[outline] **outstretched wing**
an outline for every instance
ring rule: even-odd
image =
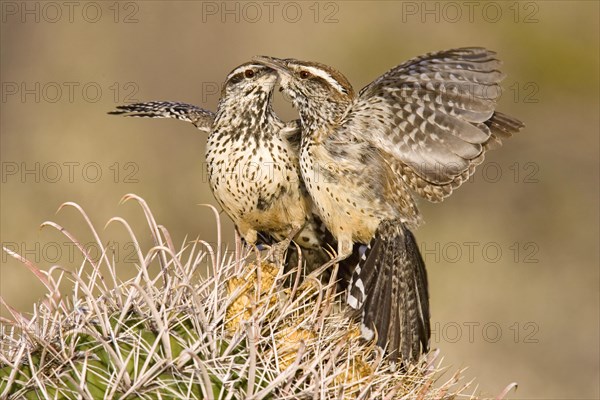
[[[360,132],[362,139],[368,141],[385,155],[392,168],[402,175],[406,183],[421,196],[433,201],[440,201],[447,196],[473,173],[475,166],[482,162],[485,151],[521,129],[523,125],[520,121],[494,111],[501,92],[500,83],[504,76],[499,70],[501,64],[494,52],[481,48],[461,48],[427,54],[408,61],[392,69],[361,90],[355,103],[343,121],[342,128],[348,132]]]
[[[184,121],[190,122],[195,125],[198,129],[209,134],[215,117],[215,113],[190,104],[178,102],[164,101],[153,101],[151,102],[139,103],[117,106],[117,109],[108,113],[112,115],[119,115],[131,117],[152,118],[172,118]]]

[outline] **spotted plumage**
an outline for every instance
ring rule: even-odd
[[[300,138],[300,125],[296,120],[286,124],[276,116],[271,107],[271,95],[278,76],[274,71],[257,63],[246,63],[236,68],[226,78],[216,114],[186,103],[160,101],[119,106],[112,114],[136,117],[171,118],[192,122],[200,131],[208,132],[206,156],[210,186],[218,203],[232,219],[243,238],[249,243],[255,243],[259,232],[280,241],[302,228],[296,235],[297,244],[308,249],[316,249],[325,256],[322,247],[326,246],[323,233],[318,231],[320,223],[312,213],[312,204],[300,178],[298,157]],[[321,261],[322,256],[313,256]]]
[[[272,93],[278,77],[274,71],[259,64],[248,63],[238,67],[230,73],[223,88],[212,130],[208,138],[206,152],[210,185],[219,203],[234,221],[240,233],[248,243],[256,243],[258,232],[267,232],[278,240],[284,240],[304,226],[310,211],[310,198],[302,193],[298,166],[298,156],[287,137],[296,133],[298,125],[288,126],[276,116],[272,109],[271,102]]]
[[[392,69],[365,87],[356,95],[346,78],[333,68],[321,64],[290,59],[259,57],[255,60],[279,71],[281,86],[300,113],[302,128],[300,160],[302,176],[323,220],[338,242],[338,253],[341,259],[349,253],[355,242],[367,244],[374,238],[383,241],[403,240],[408,235],[387,229],[376,231],[382,222],[393,221],[406,229],[418,226],[421,218],[412,193],[431,201],[441,201],[466,180],[483,160],[485,152],[523,127],[520,121],[495,111],[503,76],[498,70],[500,63],[493,52],[482,48],[463,48],[428,54],[408,61]],[[379,335],[380,343],[390,343],[390,354],[406,361],[418,357],[419,352],[407,351],[406,336],[395,337],[396,332],[420,332],[424,351],[427,347],[428,332],[410,320],[396,317],[407,307],[429,307],[414,298],[416,290],[407,290],[406,285],[420,284],[401,277],[419,268],[418,252],[406,250],[416,248],[405,243],[401,246],[387,245],[382,248],[391,254],[369,255],[352,284],[363,287],[364,297],[354,297],[351,306],[364,310],[364,322],[373,324]],[[384,302],[374,302],[366,297],[374,290],[365,283],[385,291],[376,295]],[[403,289],[412,300],[397,295]],[[372,275],[373,270],[380,271],[377,275]],[[385,314],[381,319],[372,317]]]

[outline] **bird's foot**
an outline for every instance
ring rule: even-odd
[[[296,226],[288,234],[287,238],[271,246],[271,249],[269,253],[268,260],[274,263],[279,266],[283,266],[285,263],[285,256],[288,249],[294,238],[302,229],[304,225]]]
[[[350,254],[346,254],[346,255],[337,256],[313,271],[307,276],[312,277],[314,277],[318,279],[321,274],[328,269],[333,267],[340,262],[346,259],[349,255]]]
[[[273,263],[278,266],[283,266],[285,262],[285,258],[286,252],[291,243],[291,239],[289,238],[281,241],[272,245],[268,255],[267,260]]]

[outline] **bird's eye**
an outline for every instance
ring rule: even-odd
[[[246,71],[245,69],[244,76],[247,78],[253,78],[255,76],[255,72],[251,69],[247,69]]]
[[[304,70],[300,71],[299,75],[301,79],[306,79],[310,77],[312,75],[307,71]]]

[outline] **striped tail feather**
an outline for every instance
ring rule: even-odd
[[[517,119],[500,112],[495,111],[491,118],[483,123],[489,128],[491,133],[490,137],[486,143],[484,143],[484,151],[495,149],[502,145],[502,141],[509,138],[514,134],[520,131],[525,127],[524,123]]]
[[[421,354],[429,350],[430,320],[427,275],[424,263],[413,235],[404,224],[398,220],[384,220],[380,225],[371,243],[361,248],[361,261],[356,267],[349,286],[347,303],[350,307],[361,311],[362,321],[362,336],[369,341],[377,334],[377,345],[386,350],[392,363],[399,360],[404,364],[417,361]]]
[[[152,102],[136,103],[117,106],[115,110],[108,112],[111,115],[119,115],[128,117],[149,118],[171,118],[193,123],[199,130],[209,133],[212,127],[215,116],[213,112],[187,103],[168,101],[150,101]]]

